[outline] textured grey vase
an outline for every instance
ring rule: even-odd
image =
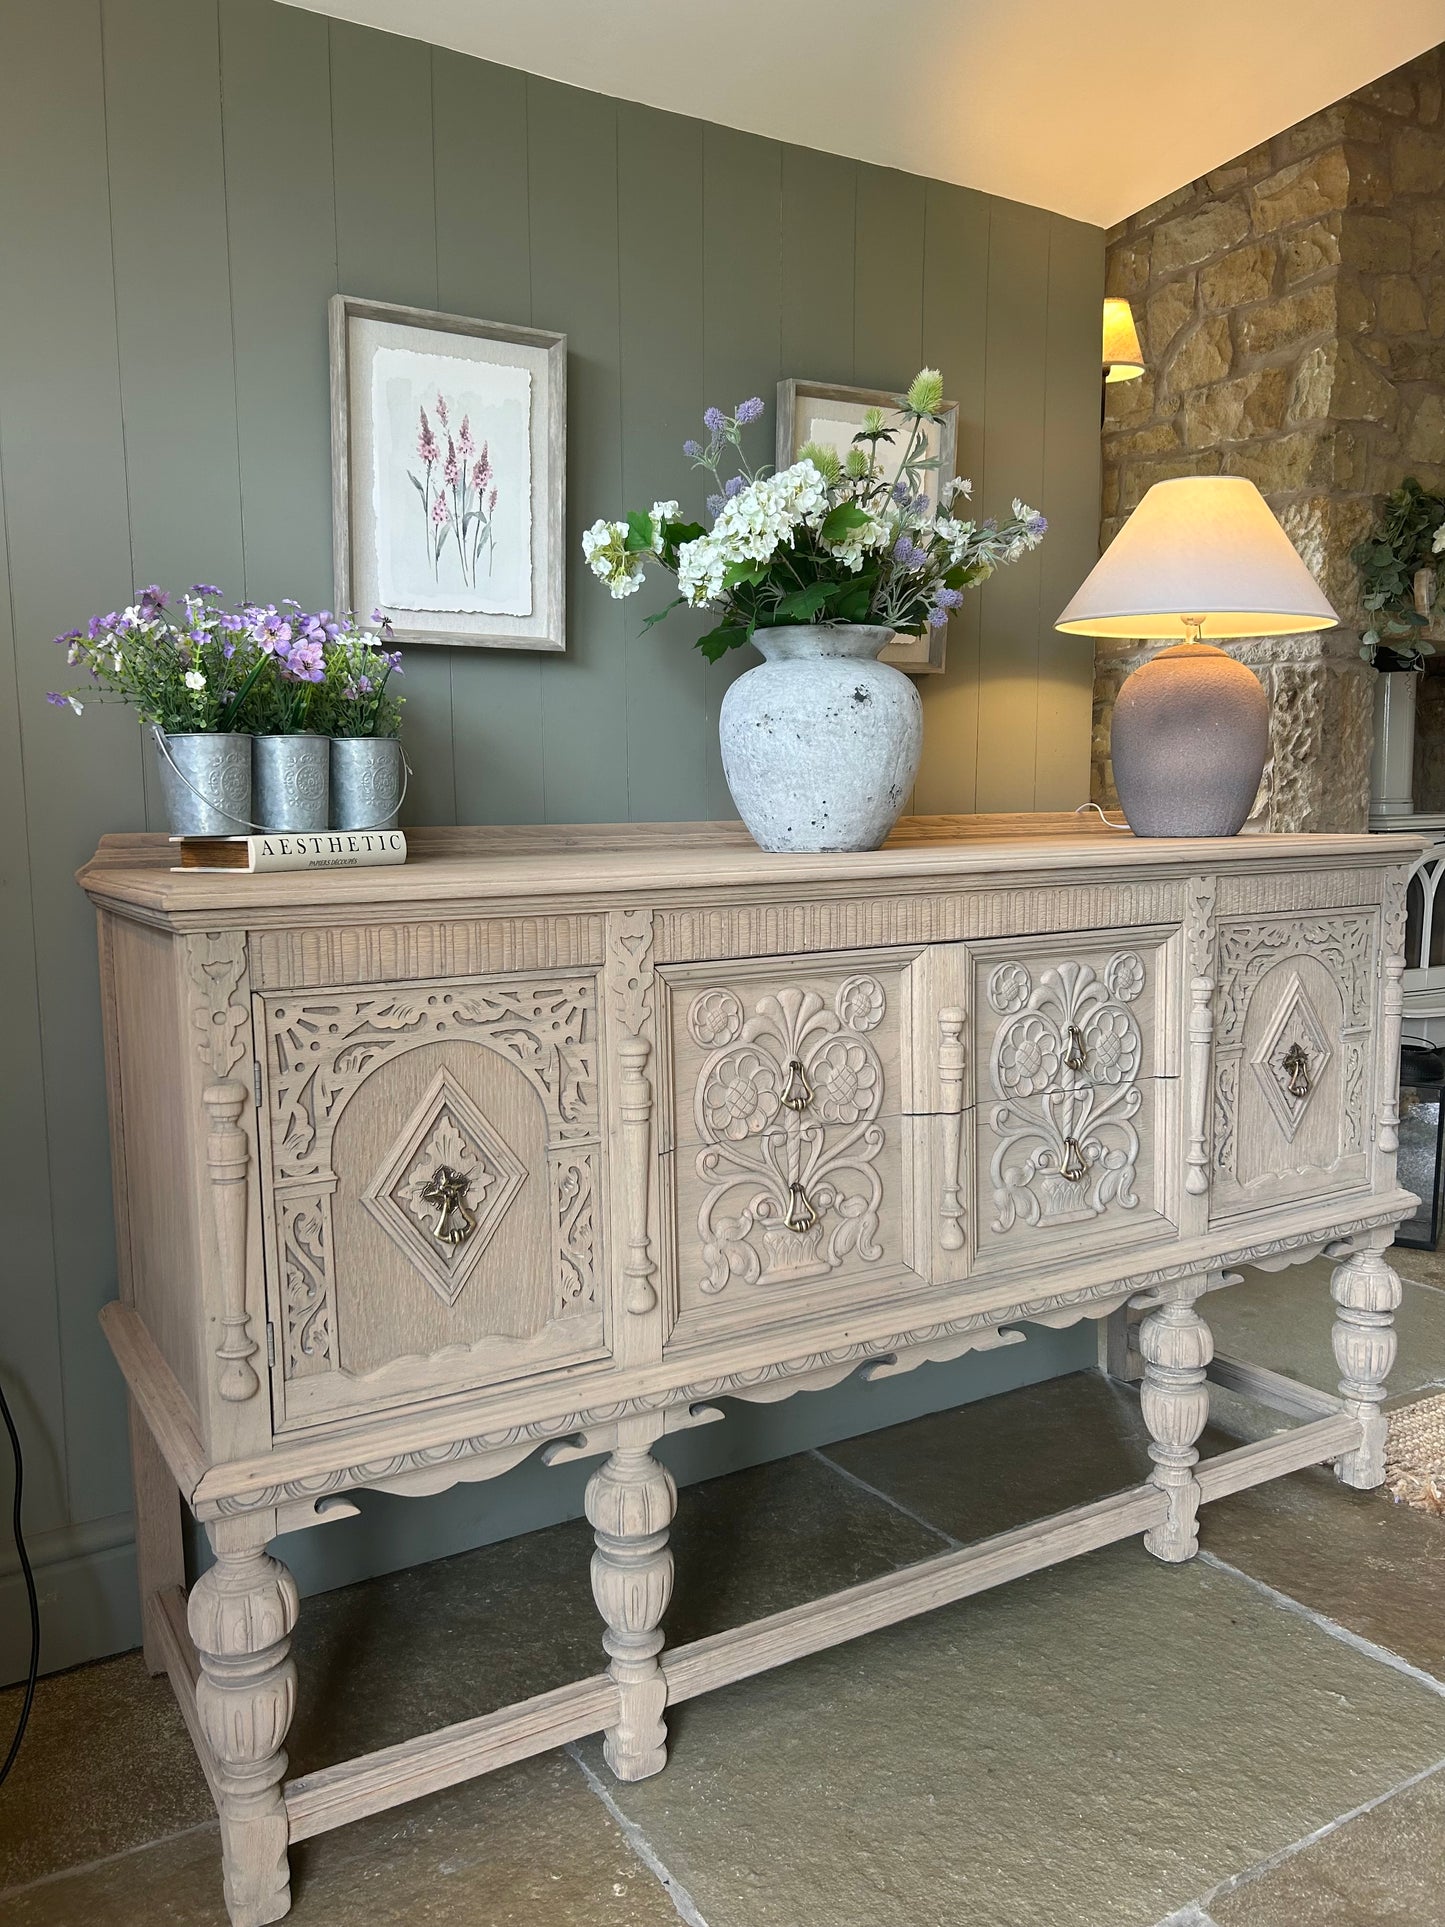
[[[916,775],[922,745],[922,705],[914,683],[900,671],[875,659],[893,633],[876,625],[778,627],[759,631],[753,638],[765,660],[729,686],[720,711],[720,742],[725,777],[741,817],[760,848],[778,852],[834,852],[868,850],[881,845],[902,810]]]
[[[1115,704],[1110,747],[1115,785],[1128,823],[1137,836],[1232,836],[1241,829],[1255,800],[1269,748],[1269,704],[1260,681],[1247,667],[1212,645],[1189,643],[1174,646],[1139,667],[1125,680]]]
[[[253,783],[253,814],[263,829],[277,831],[324,831],[328,828],[330,749],[329,739],[321,735],[298,733],[257,736],[254,740]]]
[[[154,733],[163,799],[169,828],[176,835],[244,835],[251,827],[252,767],[252,738],[247,734],[220,732],[167,734],[157,728]]]
[[[404,789],[404,765],[400,741],[394,737],[333,738],[330,751],[330,798],[331,828],[349,831],[390,830],[397,826],[398,812]]]

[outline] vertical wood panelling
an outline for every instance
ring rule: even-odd
[[[989,202],[984,196],[954,185],[927,182],[922,361],[943,371],[946,395],[958,402],[957,473],[973,482],[975,505],[984,500],[986,489],[984,433],[987,311],[989,275]],[[922,812],[972,812],[975,808],[981,599],[971,594],[951,620],[944,673],[921,679],[925,724],[923,756],[915,790],[915,808]]]
[[[854,379],[854,297],[858,162],[791,146],[783,149],[781,340],[785,372],[819,381],[848,383]]]
[[[525,75],[440,49],[432,49],[438,304],[445,311],[520,325],[532,324],[527,148],[527,84]],[[457,820],[467,822],[539,821],[544,818],[542,735],[543,663],[535,653],[449,649]]]
[[[0,400],[21,742],[24,759],[44,1077],[44,1110],[27,1123],[45,1142],[51,1179],[50,1209],[57,1275],[63,1282],[55,1309],[65,1394],[43,1414],[48,1455],[63,1451],[70,1516],[84,1520],[123,1510],[128,1502],[121,1389],[95,1320],[100,1307],[116,1293],[93,914],[71,880],[101,829],[143,827],[142,746],[132,715],[92,706],[82,721],[44,706],[44,692],[73,679],[51,639],[93,610],[122,606],[132,583],[106,167],[101,23],[97,0],[55,0],[54,6],[0,8]]]
[[[0,1109],[0,1222],[5,1228],[6,1266],[15,1286],[6,1295],[3,1378],[27,1456],[25,1524],[29,1531],[46,1531],[67,1519],[61,1422],[64,1400],[56,1309],[56,1265],[50,1216],[31,863],[21,745],[19,684],[10,597],[3,488],[5,429],[0,417],[0,821],[6,829],[0,848],[0,986],[5,1012],[3,1105]]]
[[[216,584],[230,597],[243,593],[235,376],[232,346],[217,14],[214,0],[106,0],[103,8],[107,136],[120,372],[133,563],[138,583],[156,581],[178,590],[197,579]],[[165,112],[136,112],[136,102],[165,99]]]
[[[1057,216],[592,95],[265,0],[53,0],[0,8],[0,558],[11,566],[8,601],[0,579],[0,809],[9,832],[0,878],[0,994],[10,1019],[0,1140],[4,1219],[20,1274],[4,1361],[29,1449],[28,1524],[61,1532],[126,1512],[122,1391],[94,1318],[115,1289],[93,923],[71,875],[103,832],[144,822],[143,742],[124,709],[89,706],[83,722],[44,706],[44,691],[70,679],[50,638],[151,580],[320,604],[331,599],[326,300],[335,290],[565,331],[569,337],[569,649],[564,655],[412,649],[406,679],[411,821],[587,820],[733,814],[716,747],[719,702],[751,651],[709,669],[691,647],[697,615],[637,634],[666,585],[615,604],[583,567],[579,534],[593,519],[671,495],[698,510],[704,486],[679,452],[706,405],[762,395],[768,412],[746,444],[755,463],[772,459],[774,389],[780,374],[898,386],[927,360],[960,402],[960,468],[978,483],[977,513],[1006,513],[1012,493],[1036,499],[1052,523],[1040,560],[1004,575],[954,619],[947,675],[925,680],[925,760],[915,800],[920,809],[1059,807],[1083,794],[1089,735],[1089,651],[1047,627],[1092,560],[1097,522],[1097,321],[1103,237]],[[114,1598],[112,1567],[77,1560],[64,1581],[103,1603]],[[58,1624],[94,1626],[105,1605],[57,1612]]]
[[[1071,809],[1088,799],[1094,651],[1090,639],[1060,636],[1052,624],[1097,560],[1101,446],[1094,417],[1101,376],[1092,330],[1103,299],[1103,269],[1096,230],[1056,215],[1051,216],[1047,318],[1044,468],[1041,499],[1051,530],[1039,553],[1041,587],[1038,673],[1036,774],[1033,807],[1042,810]]]
[[[899,391],[922,365],[925,240],[927,182],[918,177],[862,164],[857,169],[857,198],[855,224],[853,370],[856,384]]]
[[[434,309],[438,300],[437,226],[435,213],[431,50],[422,43],[333,21],[330,25],[331,112],[338,277],[343,293]],[[408,651],[404,674],[407,757],[413,771],[403,814],[408,822],[455,821],[455,798],[450,649],[417,647]]]
[[[623,509],[621,456],[617,103],[596,95],[531,78],[528,83],[528,150],[530,167],[533,311],[538,322],[569,336],[568,453],[568,653],[547,665],[543,697],[543,743],[546,819],[555,822],[627,818],[626,624],[637,620],[626,603],[613,601],[584,567],[579,532],[599,516],[618,517]]]
[[[336,235],[332,167],[329,42],[325,19],[265,0],[221,0],[220,35],[227,220],[242,502],[245,592],[254,598],[294,597],[308,607],[323,606],[332,596],[328,368],[326,301],[336,289]]]
[[[702,403],[730,408],[756,394],[767,404],[764,418],[748,432],[745,448],[751,463],[773,459],[776,385],[782,374],[781,318],[782,298],[782,148],[776,143],[711,125],[703,125]],[[753,651],[734,651],[706,671],[706,814],[709,820],[733,819],[737,814],[723,775],[716,726],[725,689],[754,661]]]
[[[1041,210],[995,200],[991,206],[985,394],[986,488],[976,504],[980,514],[1007,516],[1014,496],[1042,507],[1049,216]],[[1040,605],[1040,564],[1037,552],[1002,572],[979,591],[981,602],[976,807],[982,811],[1028,810],[1034,805]]]
[[[700,514],[705,480],[681,452],[684,439],[702,433],[698,419],[702,386],[702,129],[699,122],[624,103],[619,109],[618,177],[623,500],[644,510],[656,499],[675,499],[691,515]],[[663,623],[643,632],[641,620],[675,593],[671,580],[654,570],[645,589],[624,604],[630,818],[650,820],[696,820],[707,815],[705,661],[692,643],[709,623],[685,610],[674,610]],[[583,589],[589,604],[605,591],[595,582]]]

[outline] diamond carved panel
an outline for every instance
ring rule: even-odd
[[[454,1306],[528,1174],[507,1144],[447,1070],[441,1070],[361,1197],[364,1206],[447,1306]]]
[[[1327,1035],[1296,973],[1291,973],[1275,1017],[1253,1058],[1252,1067],[1266,1100],[1287,1141],[1292,1142],[1318,1088],[1333,1054]]]

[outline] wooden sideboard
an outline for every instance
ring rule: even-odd
[[[1380,835],[1143,842],[1069,817],[910,819],[880,853],[815,858],[762,855],[736,826],[419,831],[406,867],[260,877],[173,873],[163,838],[108,837],[79,879],[99,911],[121,1292],[103,1322],[129,1387],[147,1662],[170,1673],[220,1810],[227,1906],[237,1927],[278,1920],[289,1907],[288,1843],[601,1729],[613,1772],[635,1780],[664,1766],[666,1705],[1134,1533],[1163,1561],[1193,1555],[1199,1504],[1322,1460],[1355,1487],[1380,1483],[1398,1281],[1383,1255],[1414,1200],[1396,1185],[1396,1090],[1406,878],[1421,840]],[[675,1484],[651,1450],[662,1434],[722,1417],[718,1399],[767,1400],[1024,1340],[1024,1327],[1109,1318],[1106,1363],[1140,1384],[1154,1467],[1148,1483],[757,1622],[663,1652]],[[351,1512],[359,1488],[418,1494],[497,1475],[538,1450],[549,1460],[599,1457],[586,1497],[606,1671],[519,1705],[288,1781],[297,1589],[267,1543]],[[1214,1354],[1197,1302],[1241,1262],[1273,1267],[1330,1254],[1339,1397]],[[1200,1463],[1210,1378],[1250,1392],[1299,1423]],[[185,1595],[178,1494],[205,1526],[216,1560]]]

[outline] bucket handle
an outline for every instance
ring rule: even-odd
[[[172,771],[200,802],[208,808],[228,816],[233,814],[196,787],[175,761],[170,751],[167,735],[159,724],[152,724],[151,729],[159,751]],[[392,815],[398,812],[406,795],[412,770],[402,750],[403,785]],[[249,830],[262,834],[284,834],[248,819],[233,816],[232,820],[244,823]],[[370,825],[359,826],[342,834],[363,834],[382,830],[384,824],[379,821]],[[331,832],[316,832],[313,834],[326,834]]]

